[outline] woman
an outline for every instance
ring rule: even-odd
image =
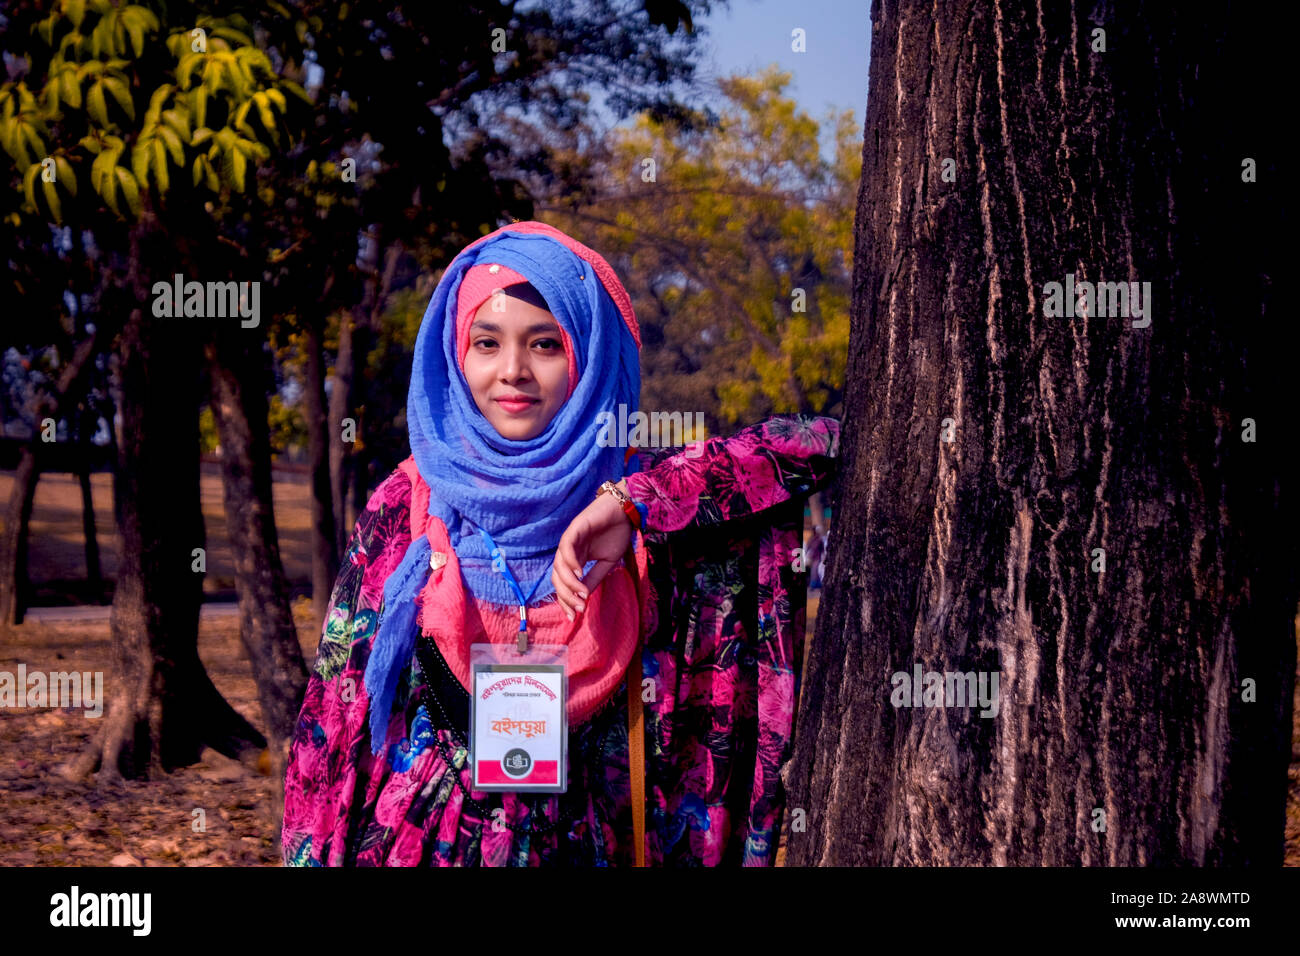
[[[805,495],[828,484],[838,445],[838,423],[830,419],[780,415],[727,438],[692,444],[675,455],[616,447],[608,416],[634,413],[640,392],[639,332],[628,294],[604,259],[552,226],[521,221],[473,242],[450,263],[434,293],[417,338],[407,409],[412,455],[379,486],[360,515],[338,580],[290,751],[281,849],[287,865],[767,865],[774,860],[784,808],[780,770],[789,753],[802,652],[807,573],[798,558]],[[566,793],[481,792],[470,788],[469,691],[471,644],[514,644],[522,637],[535,645],[568,646],[568,780]]]

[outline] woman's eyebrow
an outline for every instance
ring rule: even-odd
[[[525,334],[551,333],[558,334],[560,330],[557,324],[551,323],[536,323],[524,330]],[[494,323],[482,321],[476,321],[471,325],[471,330],[478,329],[489,332],[500,334],[503,330]]]

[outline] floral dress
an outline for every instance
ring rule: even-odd
[[[838,456],[839,422],[822,416],[775,416],[687,453],[642,450],[643,470],[626,478],[631,496],[649,506],[645,532],[650,604],[643,626],[640,681],[651,681],[653,692],[644,704],[647,866],[771,865],[775,857],[785,804],[780,769],[791,753],[803,650],[808,569],[801,551],[804,498],[830,483]],[[380,485],[359,517],[337,582],[291,746],[286,782],[281,854],[286,865],[373,866],[621,866],[634,864],[625,681],[586,721],[570,728],[568,792],[561,794],[483,793],[470,789],[467,756],[468,697],[431,640],[424,638],[398,684],[393,720],[380,754],[372,755],[363,676],[378,623],[385,579],[400,561],[410,540],[411,480],[398,469]]]

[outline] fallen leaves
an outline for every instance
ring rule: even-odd
[[[56,767],[79,754],[100,727],[76,710],[37,709],[0,709],[0,864],[56,866],[220,866],[279,865],[278,819],[271,818],[279,782],[270,776],[270,752],[264,752],[246,766],[208,749],[198,763],[150,780],[125,780],[119,785],[66,781],[55,773]],[[73,622],[16,628],[0,656],[24,660],[32,669],[68,669],[56,660],[60,653],[84,670],[110,670],[110,650],[105,623]],[[256,688],[239,639],[237,619],[203,621],[199,650],[211,677],[228,701],[256,725],[261,723]],[[306,620],[304,635],[309,644],[313,625]]]

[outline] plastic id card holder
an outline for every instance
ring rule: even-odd
[[[567,647],[555,645],[531,645],[522,655],[515,644],[471,644],[470,760],[472,767],[472,789],[484,792],[527,792],[564,793],[567,789]]]

